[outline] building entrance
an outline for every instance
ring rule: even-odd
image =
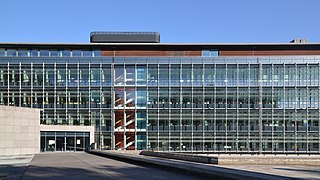
[[[41,152],[54,151],[84,151],[90,144],[90,133],[88,132],[63,132],[59,131],[59,132],[44,131],[42,132],[41,133]]]

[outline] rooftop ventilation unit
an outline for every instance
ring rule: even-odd
[[[160,34],[156,32],[92,32],[90,35],[90,43],[160,43]]]
[[[308,40],[306,39],[300,38],[296,38],[291,41],[290,42],[290,43],[297,44],[307,44],[308,42]]]

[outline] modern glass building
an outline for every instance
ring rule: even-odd
[[[132,150],[146,149],[164,151],[206,151],[224,153],[320,153],[319,104],[319,93],[320,43],[253,44],[174,44],[152,43],[106,43],[100,42],[84,44],[42,44],[20,43],[0,43],[0,105],[41,108],[41,124],[46,125],[77,126],[95,126],[94,139],[99,149]],[[47,145],[50,139],[60,137],[69,137],[67,132],[41,132],[41,151],[55,148]],[[61,138],[54,150],[66,150],[69,142],[73,147],[76,142]],[[72,132],[70,137],[74,137],[78,134],[85,139],[89,137],[88,133]],[[83,147],[89,146],[84,142]]]

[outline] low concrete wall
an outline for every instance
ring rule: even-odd
[[[228,165],[301,165],[316,166],[320,166],[320,155],[270,155],[238,155],[236,154],[230,155],[202,154],[191,154],[167,152],[161,152],[143,151],[139,154],[141,155],[165,158],[182,160],[187,161],[197,162],[209,164]]]
[[[147,151],[144,151],[140,152],[140,155],[150,156],[166,158],[173,159],[188,161],[204,163],[211,164],[218,164],[218,158],[214,157],[206,156],[201,156],[189,154],[177,153],[158,152]]]
[[[229,156],[225,155],[219,156],[217,156],[219,165],[305,165],[316,166],[320,166],[320,155],[287,155],[289,156],[281,155],[259,155],[253,156],[247,155],[243,156],[237,155],[233,155]]]
[[[0,106],[0,155],[15,155],[30,154],[34,154],[39,153],[40,149],[40,109],[35,109],[18,107],[4,106]]]

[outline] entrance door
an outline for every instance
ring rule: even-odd
[[[75,151],[75,137],[66,137],[66,151]]]
[[[65,149],[65,138],[63,137],[56,137],[56,151],[64,151]]]
[[[57,132],[55,133],[56,139],[56,147],[55,151],[65,151],[65,132]]]

